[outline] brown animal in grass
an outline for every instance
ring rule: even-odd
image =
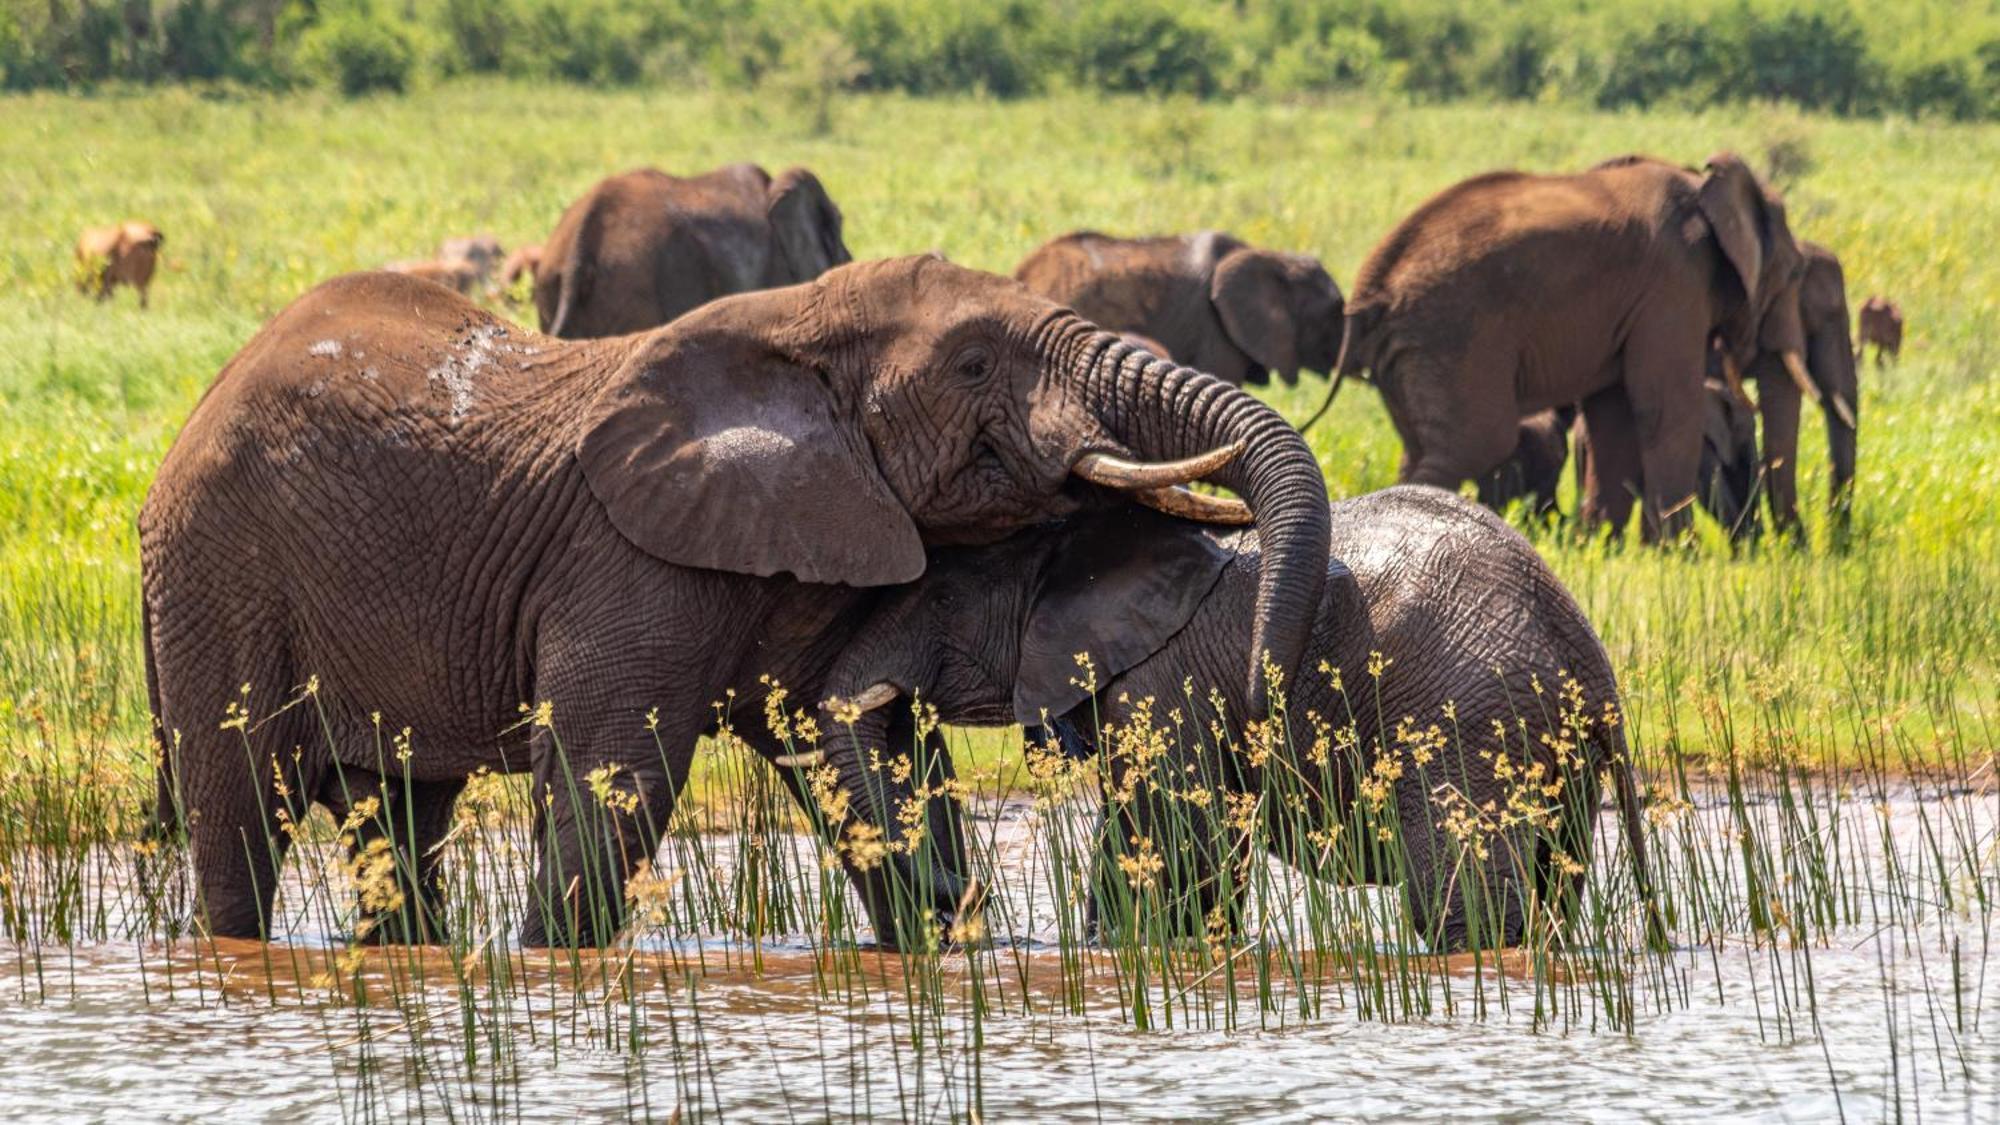
[[[1875,346],[1875,362],[1878,369],[1886,362],[1893,362],[1899,355],[1905,323],[1902,311],[1897,303],[1878,295],[1871,295],[1860,308],[1858,338],[1855,354],[1858,361],[1871,343]]]
[[[159,229],[151,223],[140,220],[128,220],[115,226],[87,229],[77,238],[75,254],[79,269],[78,291],[88,293],[94,289],[98,301],[109,300],[114,287],[122,283],[138,290],[141,309],[148,307],[148,290],[157,265],[159,249],[164,239]]]

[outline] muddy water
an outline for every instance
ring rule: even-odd
[[[1987,953],[1991,917],[1972,904],[1912,915],[1909,903],[1930,893],[1907,866],[1925,840],[1982,854],[1986,894],[1993,895],[1994,798],[1960,795],[1958,820],[1919,816],[1926,799],[1907,794],[1884,807],[1852,803],[1847,878],[1874,923],[1845,926],[1803,949],[1733,937],[1634,964],[1635,1026],[1619,1032],[1587,990],[1537,989],[1529,963],[1455,960],[1422,985],[1430,1015],[1400,1005],[1387,1021],[1345,968],[1324,966],[1317,1013],[1298,1010],[1309,988],[1281,981],[1264,1011],[1252,986],[1236,988],[1235,1030],[1221,1030],[1217,999],[1153,1017],[1173,1028],[1134,1030],[1114,957],[1094,952],[1067,979],[1029,886],[999,878],[1006,916],[1024,931],[973,959],[947,957],[927,994],[898,957],[813,949],[803,936],[751,948],[731,940],[650,940],[635,955],[567,963],[485,954],[462,991],[443,951],[367,962],[362,1003],[330,1001],[338,944],[306,937],[280,946],[147,940],[11,949],[0,1004],[0,1117],[15,1119],[333,1120],[368,1116],[554,1120],[626,1117],[748,1119],[901,1118],[1318,1120],[1331,1118],[1530,1119],[2000,1120],[2000,968]],[[1033,859],[1036,823],[1013,809],[992,809],[986,823],[1005,853]],[[976,982],[993,998],[983,1015],[967,1000]],[[1729,820],[1721,803],[1691,815]]]

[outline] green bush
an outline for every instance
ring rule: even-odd
[[[1333,30],[1323,38],[1303,36],[1280,47],[1263,75],[1265,87],[1281,93],[1312,92],[1365,88],[1382,84],[1388,72],[1387,60],[1382,44],[1362,27],[1341,27]]]
[[[374,18],[360,11],[338,13],[312,26],[300,40],[299,61],[305,72],[351,96],[384,91],[401,93],[409,87],[415,69],[417,52],[412,34],[398,21]]]
[[[1160,0],[1148,3],[1123,4],[1109,0],[1087,6],[1068,27],[1073,80],[1082,87],[1117,93],[1187,94],[1206,97],[1217,92],[1220,45],[1213,31],[1182,11],[1195,5],[1173,5]]]

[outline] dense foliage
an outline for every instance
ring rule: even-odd
[[[1650,0],[1618,5],[1529,0],[1005,0],[979,4],[933,0],[123,0],[0,0],[0,86],[16,88],[221,79],[272,85],[318,82],[352,93],[401,89],[422,78],[486,72],[587,83],[742,86],[779,74],[802,86],[1019,95],[1068,89],[1223,96],[1247,93],[1290,96],[1359,89],[1418,99],[1549,99],[1612,107],[1776,100],[1847,115],[1899,112],[1966,119],[2000,117],[2000,3],[1923,0],[1888,6],[1852,0]]]

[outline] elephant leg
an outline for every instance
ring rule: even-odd
[[[335,765],[326,770],[320,786],[320,800],[349,831],[350,866],[362,879],[379,881],[362,888],[363,910],[360,932],[371,940],[401,944],[445,942],[449,934],[445,925],[442,858],[437,849],[450,825],[456,799],[465,786],[464,780],[407,781],[363,769]]]
[[[1221,814],[1236,791],[1200,754],[1195,772],[1186,771],[1187,758],[1170,755],[1152,768],[1165,772],[1156,785],[1129,777],[1127,761],[1110,761],[1111,780],[1106,789],[1089,902],[1087,930],[1103,942],[1192,941],[1239,932],[1246,891],[1244,874],[1250,836],[1226,823]]]
[[[1583,405],[1583,425],[1578,442],[1579,484],[1583,495],[1578,508],[1585,528],[1610,527],[1613,535],[1621,537],[1643,483],[1633,419],[1624,388],[1615,386],[1590,397]]]
[[[1683,333],[1684,340],[1670,331],[1639,331],[1628,340],[1624,355],[1624,384],[1635,428],[1643,483],[1642,534],[1646,543],[1662,542],[1681,536],[1692,524],[1691,508],[1696,498],[1704,418],[1702,332]]]
[[[1796,386],[1781,373],[1760,379],[1760,412],[1762,416],[1763,446],[1761,465],[1772,524],[1777,533],[1795,541],[1801,540],[1804,534],[1797,503],[1797,468],[1801,415],[1801,395]]]
[[[1397,358],[1394,370],[1380,383],[1388,409],[1406,448],[1401,477],[1404,483],[1427,484],[1454,490],[1465,481],[1479,479],[1509,460],[1519,441],[1519,412],[1510,379],[1487,378],[1488,372],[1473,372],[1470,377],[1445,362],[1425,354],[1407,352]],[[1501,349],[1483,347],[1476,340],[1467,355],[1499,354]]]

